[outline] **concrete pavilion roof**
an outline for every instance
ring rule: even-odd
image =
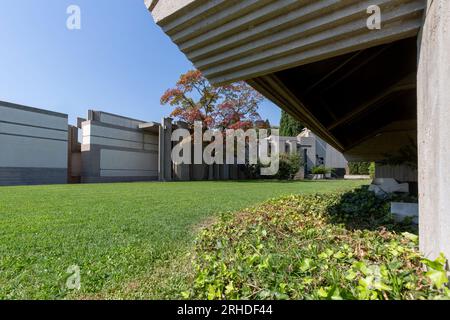
[[[187,57],[213,84],[220,85],[239,80],[244,80],[319,136],[352,160],[376,160],[408,143],[417,133],[416,96],[417,50],[417,36],[422,25],[427,1],[423,0],[190,0],[147,0],[146,4],[155,21]],[[380,30],[367,29],[368,9],[372,4],[381,7],[382,25]]]
[[[426,0],[286,0],[146,0],[146,5],[151,11],[155,21],[197,68],[214,84],[222,84],[233,81],[250,79],[282,70],[322,60],[347,53],[414,36],[420,29]],[[382,29],[377,31],[367,29],[367,8],[372,5],[378,5],[382,12]]]

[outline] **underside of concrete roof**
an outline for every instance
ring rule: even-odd
[[[180,49],[213,84],[219,85],[239,80],[244,80],[339,150],[345,152],[349,159],[360,160],[376,160],[416,139],[416,102],[417,36],[423,21],[426,0],[276,0],[164,0],[147,2],[155,21]],[[368,8],[376,4],[381,10],[382,24],[380,30],[370,30],[367,26]]]

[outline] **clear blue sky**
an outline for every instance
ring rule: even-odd
[[[85,117],[89,108],[110,112],[150,121],[159,121],[162,116],[170,113],[170,108],[159,105],[159,98],[166,89],[173,86],[180,74],[192,68],[192,64],[186,59],[156,25],[141,0],[0,0],[0,100],[22,104],[69,114],[69,121],[73,124],[77,116]],[[66,29],[67,7],[73,3],[81,8],[81,30],[70,30]],[[280,109],[266,100],[260,108],[260,113],[263,118],[268,118],[272,124],[279,125]]]

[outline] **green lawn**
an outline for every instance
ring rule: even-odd
[[[368,182],[364,181],[281,182],[252,182],[202,182],[140,183],[6,187],[0,187],[0,299],[38,298],[42,299],[65,298],[165,298],[181,291],[189,274],[189,254],[194,237],[199,228],[221,212],[238,210],[277,196],[289,194],[324,192],[354,188]],[[81,291],[66,290],[67,268],[72,265],[78,265],[81,270]]]

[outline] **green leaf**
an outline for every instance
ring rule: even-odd
[[[208,300],[212,300],[216,298],[220,298],[220,292],[217,288],[217,291],[215,287],[216,286],[210,285],[208,289]]]
[[[331,300],[343,300],[342,295],[341,297],[339,288],[335,287],[334,286],[332,293],[331,298],[330,296]]]
[[[229,294],[233,292],[234,288],[233,281],[232,281],[224,288],[226,289],[225,292],[227,294]]]
[[[435,261],[441,264],[443,268],[444,267],[445,269],[445,265],[447,260],[444,254],[444,253],[441,252],[439,256],[440,257],[437,257]]]
[[[406,238],[413,242],[413,243],[418,244],[418,239],[420,238],[416,235],[408,232],[403,232],[402,235]]]
[[[445,257],[443,253],[440,253],[439,257],[437,258],[433,261],[425,258],[420,261],[423,263],[429,268],[440,271],[445,271],[446,258]]]
[[[444,269],[444,271],[432,269],[430,269],[426,274],[426,276],[430,278],[431,282],[437,287],[435,288],[441,289],[444,284],[448,283],[448,280],[447,273]]]
[[[300,264],[300,270],[303,272],[305,272],[312,268],[311,267],[312,260],[308,258],[305,258]]]
[[[392,287],[389,286],[381,282],[378,282],[374,283],[374,288],[382,291],[392,291]]]
[[[270,297],[271,296],[271,292],[268,290],[262,290],[258,295],[259,298],[262,299],[266,299]]]
[[[342,258],[346,257],[346,253],[345,255],[344,253],[340,251],[336,253],[335,252],[334,257],[337,259],[342,259]]]
[[[317,292],[318,296],[323,298],[327,298],[328,296],[328,292],[325,288],[321,287]]]
[[[345,277],[346,279],[351,281],[352,280],[356,278],[357,275],[352,269],[348,271]]]

